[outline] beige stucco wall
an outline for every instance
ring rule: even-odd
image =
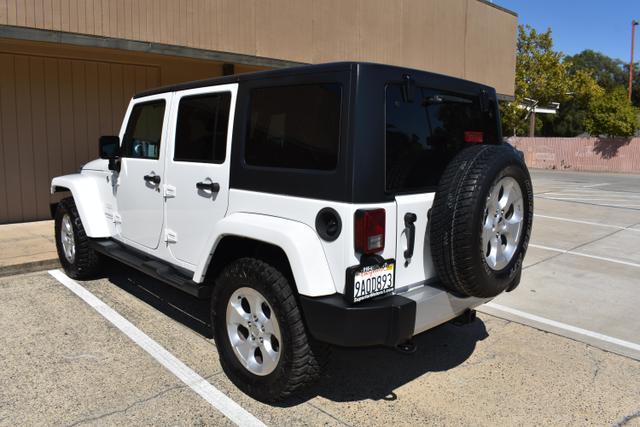
[[[503,95],[513,95],[517,19],[514,15],[477,0],[28,0],[0,0],[0,24],[158,43],[307,63],[314,63],[341,60],[360,60],[404,65],[461,77],[492,85]]]

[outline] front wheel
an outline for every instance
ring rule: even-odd
[[[304,388],[318,377],[325,360],[327,347],[316,342],[307,334],[296,299],[288,280],[281,272],[263,261],[252,258],[242,258],[228,265],[216,280],[212,300],[212,321],[215,339],[222,367],[225,373],[237,387],[255,399],[266,402],[281,400]]]
[[[101,265],[101,259],[99,254],[90,247],[90,239],[86,234],[75,204],[73,198],[69,197],[60,201],[56,210],[55,217],[55,234],[57,251],[60,262],[67,275],[72,278],[82,280],[94,277],[99,270]]]

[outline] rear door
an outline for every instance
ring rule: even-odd
[[[459,94],[427,88],[418,88],[412,100],[407,100],[403,93],[401,84],[389,84],[386,89],[386,191],[395,195],[397,219],[396,232],[396,289],[419,284],[431,280],[436,280],[436,274],[431,258],[428,220],[439,180],[447,165],[456,154],[471,144],[490,142],[497,143],[495,108],[482,99],[480,94]]]
[[[214,226],[225,216],[228,204],[229,186],[229,170],[233,120],[238,84],[228,84],[211,87],[195,89],[176,93],[173,100],[172,113],[174,126],[170,132],[172,142],[168,151],[166,182],[164,190],[166,202],[166,217],[165,240],[171,253],[176,260],[186,263],[185,267],[194,266],[202,255],[206,241],[213,231]]]

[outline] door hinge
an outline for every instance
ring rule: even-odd
[[[115,212],[114,211],[112,218],[113,216],[113,223],[116,224],[121,224],[122,222],[122,220],[121,215]]]
[[[174,186],[165,184],[164,187],[164,198],[172,198],[176,197],[176,187]]]
[[[165,229],[165,239],[164,239],[166,243],[177,243],[178,239],[177,237],[177,233],[174,231],[169,229]]]

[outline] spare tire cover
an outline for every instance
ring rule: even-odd
[[[518,152],[509,145],[480,145],[468,147],[457,154],[447,166],[440,180],[432,208],[428,231],[434,266],[444,287],[460,296],[493,297],[504,291],[514,288],[519,281],[523,261],[530,237],[533,214],[533,191],[529,172]]]

